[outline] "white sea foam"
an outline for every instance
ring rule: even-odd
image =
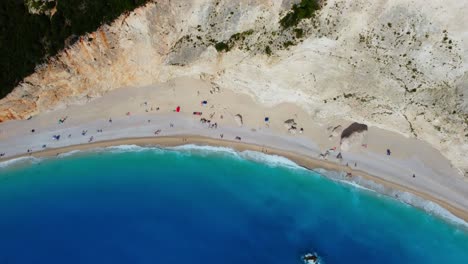
[[[265,154],[260,152],[247,150],[239,152],[231,148],[223,147],[218,147],[202,145],[187,144],[187,145],[165,148],[178,151],[187,151],[201,153],[216,153],[227,154],[231,156],[263,163],[274,167],[281,166],[291,168],[303,168],[298,165],[292,161],[286,158],[281,156]]]
[[[141,151],[146,150],[149,148],[147,147],[143,147],[136,145],[118,145],[116,146],[112,146],[106,147],[102,150],[107,150],[113,152],[137,152]],[[99,149],[97,150],[101,150],[103,149]]]
[[[346,174],[344,172],[332,171],[328,171],[324,169],[319,168],[313,170],[317,172],[320,174],[325,176],[330,179],[340,183],[352,186],[352,187],[357,188],[368,191],[375,192],[375,189],[367,187],[362,184],[360,184],[356,181],[352,181],[346,178]],[[354,180],[357,178],[355,176]]]
[[[26,157],[21,157],[5,161],[1,162],[0,163],[0,168],[4,168],[15,165],[26,164],[33,164],[37,163],[42,159],[31,156],[24,156]]]
[[[434,202],[426,200],[416,195],[406,192],[395,191],[398,196],[397,199],[403,202],[422,209],[431,214],[436,215],[450,222],[467,227],[468,227],[468,223],[454,215],[451,212]]]
[[[239,153],[240,157],[258,162],[264,163],[271,166],[275,167],[282,166],[280,167],[285,167],[297,169],[303,169],[303,168],[294,162],[282,156],[265,154],[260,152],[247,150]]]
[[[74,155],[75,154],[82,152],[81,150],[73,150],[71,151],[59,154],[57,157],[60,158],[62,158]]]
[[[441,206],[434,202],[422,198],[414,194],[386,187],[382,185],[369,180],[361,179],[357,179],[357,184],[376,191],[376,192],[381,194],[386,195],[399,201],[421,209],[433,215],[440,217],[445,220],[452,223],[463,226],[466,228],[468,227],[468,223],[453,214]]]
[[[231,154],[235,156],[239,155],[238,154],[234,149],[225,147],[219,147],[203,145],[187,144],[186,145],[182,145],[173,147],[167,147],[166,149],[174,150],[179,151],[187,151],[201,153],[205,152],[210,153],[222,153]]]
[[[367,179],[357,176],[350,179],[346,178],[344,173],[329,171],[322,169],[317,169],[316,171],[330,179],[338,181],[357,188],[362,189],[384,195],[409,205],[422,209],[427,212],[442,218],[449,222],[466,227],[468,227],[468,223],[454,215],[450,212],[436,203],[422,198],[411,193],[389,188],[383,185]]]

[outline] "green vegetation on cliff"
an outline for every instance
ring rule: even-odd
[[[281,26],[284,28],[288,28],[294,26],[295,26],[303,19],[307,18],[311,18],[315,15],[315,11],[316,11],[320,9],[319,0],[301,0],[301,2],[297,4],[294,4],[291,9],[280,21]]]
[[[0,99],[5,96],[25,77],[32,73],[37,65],[41,64],[47,57],[52,56],[65,47],[66,42],[71,44],[76,37],[95,30],[101,25],[112,21],[122,14],[148,2],[148,0],[56,0],[56,12],[52,15],[44,15],[44,8],[51,8],[55,7],[55,1],[39,5],[35,0],[0,0]],[[33,8],[39,11],[34,13]]]

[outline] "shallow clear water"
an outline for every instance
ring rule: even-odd
[[[300,256],[307,252],[316,251],[325,263],[468,263],[468,233],[464,227],[452,225],[423,211],[381,195],[332,181],[313,172],[289,166],[273,166],[273,161],[260,163],[229,152],[146,149],[137,151],[103,151],[45,160],[29,165],[0,168],[0,263],[257,263],[301,263]]]

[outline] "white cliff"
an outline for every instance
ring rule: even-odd
[[[136,87],[167,81],[176,77],[187,76],[211,81],[216,86],[248,94],[263,104],[274,105],[283,102],[293,102],[303,107],[314,118],[345,119],[383,128],[426,141],[448,158],[454,166],[468,174],[468,73],[468,2],[453,0],[347,0],[327,0],[314,18],[304,19],[296,26],[284,29],[279,22],[297,0],[192,0],[162,0],[148,4],[131,13],[123,15],[112,24],[102,26],[97,32],[87,35],[37,69],[35,73],[28,77],[10,94],[0,101],[0,120],[23,119],[41,112],[62,108],[71,104],[80,104],[103,95],[108,91],[126,86]]]

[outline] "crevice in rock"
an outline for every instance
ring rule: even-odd
[[[417,138],[418,137],[411,122],[409,120],[407,116],[405,115],[407,114],[403,114],[403,116],[408,123],[410,128],[411,133]]]

